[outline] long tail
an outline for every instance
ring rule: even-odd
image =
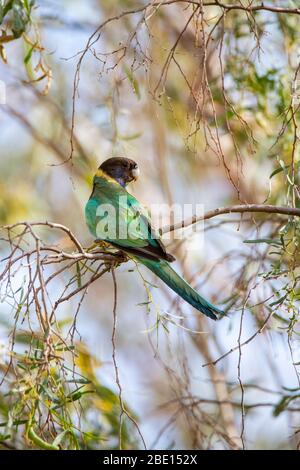
[[[203,298],[174,270],[168,262],[163,260],[157,261],[149,260],[144,258],[139,260],[146,266],[170,287],[174,291],[181,297],[198,310],[205,315],[215,320],[217,319],[217,314],[222,315],[225,313],[213,305]]]

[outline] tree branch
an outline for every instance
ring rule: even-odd
[[[162,234],[174,231],[197,223],[203,220],[207,220],[222,214],[241,213],[256,213],[279,214],[300,217],[300,209],[288,207],[280,206],[269,205],[249,204],[245,204],[241,205],[233,205],[233,206],[217,208],[213,210],[209,211],[202,215],[198,216],[194,216],[190,218],[174,224],[162,227],[160,231]]]
[[[228,11],[233,10],[240,10],[248,12],[263,11],[268,11],[279,14],[279,13],[294,14],[300,15],[300,8],[294,8],[278,7],[264,4],[262,1],[260,5],[254,5],[244,6],[240,4],[234,4],[230,5],[223,3],[219,0],[215,0],[214,2],[203,3],[204,6],[215,5],[219,7]]]

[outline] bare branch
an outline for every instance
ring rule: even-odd
[[[160,230],[161,234],[170,232],[187,227],[196,223],[203,220],[207,220],[223,214],[240,213],[255,213],[276,214],[280,214],[290,216],[295,216],[300,217],[300,209],[288,207],[280,206],[269,205],[249,204],[244,204],[240,205],[235,205],[227,207],[223,207],[212,210],[207,212],[203,215],[199,216],[194,216],[190,218],[172,225],[162,227]]]

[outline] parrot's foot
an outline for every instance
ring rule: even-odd
[[[127,262],[129,258],[128,257],[125,252],[124,252],[120,250],[115,253],[118,258],[118,263],[120,263]]]
[[[110,261],[104,261],[105,266],[110,270],[116,268],[122,264],[123,263],[127,262],[129,258],[127,256],[124,252],[120,250],[114,253],[115,259],[116,260]]]
[[[94,241],[94,245],[105,249],[110,247],[111,245],[107,242],[103,240],[97,239]]]

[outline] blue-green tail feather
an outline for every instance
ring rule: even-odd
[[[174,270],[168,262],[163,260],[159,261],[154,261],[142,258],[138,258],[142,263],[154,273],[182,298],[202,313],[207,316],[215,320],[217,319],[217,315],[224,315],[224,312],[213,305],[201,296]]]

